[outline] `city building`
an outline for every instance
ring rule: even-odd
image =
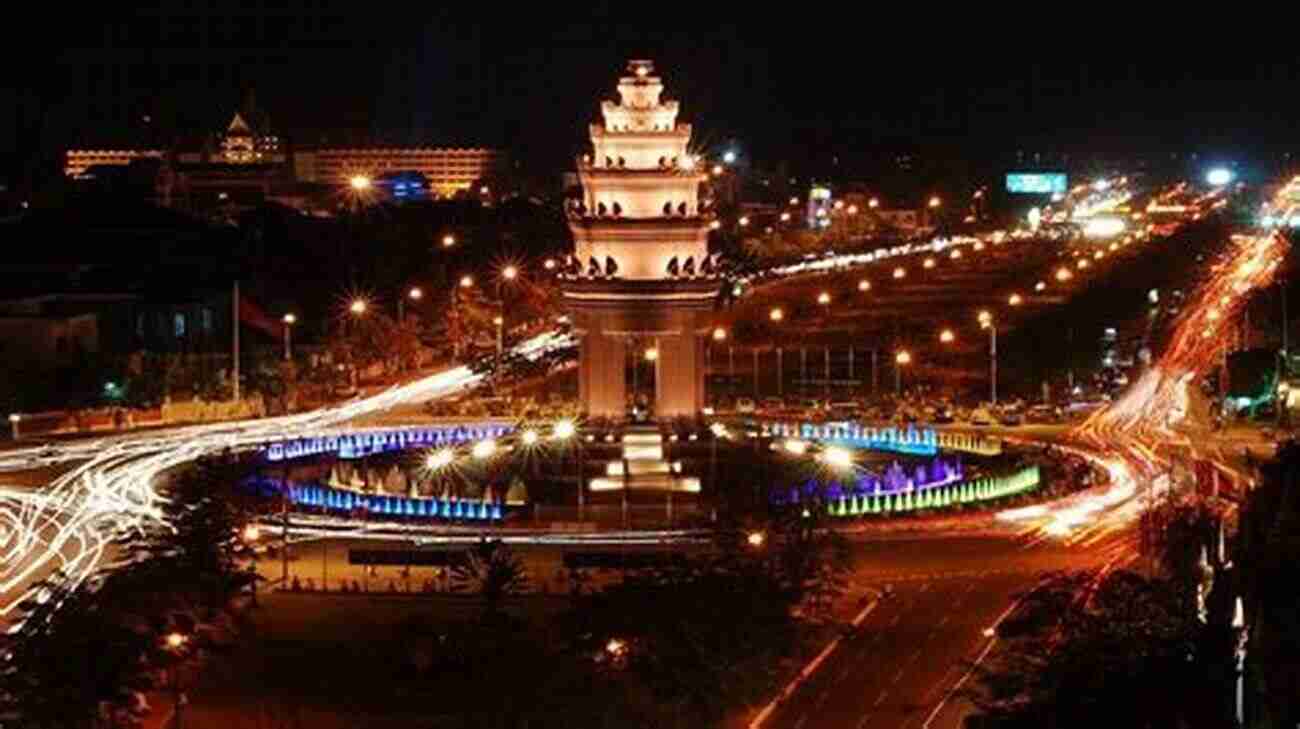
[[[432,196],[451,197],[459,193],[471,192],[474,184],[490,176],[501,163],[501,151],[486,148],[390,147],[355,147],[351,148],[321,148],[294,151],[294,176],[299,181],[341,186],[357,175],[373,178],[392,172],[417,172],[427,179]]]
[[[488,194],[473,187],[497,173],[504,157],[499,150],[480,148],[358,146],[342,147],[292,148],[272,126],[266,113],[256,105],[251,92],[222,130],[194,144],[178,144],[176,148],[103,148],[69,149],[65,151],[64,172],[69,179],[94,181],[97,171],[140,166],[141,161],[157,161],[163,164],[149,168],[156,177],[154,198],[164,205],[199,211],[248,209],[270,199],[289,203],[302,197],[302,189],[343,187],[356,175],[374,179],[400,173],[423,175],[427,196],[448,198],[468,192]]]
[[[568,212],[575,252],[565,268],[562,290],[580,341],[579,387],[581,404],[588,415],[624,418],[628,411],[628,370],[634,373],[633,405],[639,407],[643,386],[653,394],[645,404],[658,417],[691,416],[699,412],[704,402],[703,338],[720,284],[707,244],[711,216],[701,205],[699,189],[706,176],[688,150],[692,126],[677,122],[678,102],[660,98],[664,88],[650,61],[632,60],[617,87],[620,99],[602,103],[603,124],[589,125],[593,152],[577,161],[583,196],[571,202]],[[648,386],[636,374],[649,368]]]

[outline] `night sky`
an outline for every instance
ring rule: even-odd
[[[371,142],[500,145],[531,169],[562,167],[581,147],[586,123],[596,118],[598,97],[612,95],[616,75],[630,56],[654,58],[701,141],[718,149],[734,138],[744,155],[763,163],[787,160],[808,173],[867,173],[901,151],[946,159],[1004,162],[1021,150],[1045,155],[1166,157],[1172,153],[1273,160],[1296,146],[1300,54],[1274,54],[1285,61],[1253,61],[1238,53],[1203,54],[1192,39],[1174,36],[1183,48],[1158,49],[1131,33],[1101,49],[1076,47],[1066,38],[1042,34],[976,39],[936,30],[923,18],[836,18],[837,10],[791,11],[779,22],[748,25],[680,18],[681,9],[628,13],[593,10],[579,24],[522,16],[498,4],[484,18],[371,10],[369,4],[333,4],[338,10],[241,11],[213,2],[207,9],[138,11],[101,18],[80,15],[52,27],[47,49],[54,62],[0,89],[0,102],[14,110],[0,119],[0,175],[12,181],[50,164],[64,145],[112,146],[199,135],[222,126],[250,87],[279,130],[297,144]]]

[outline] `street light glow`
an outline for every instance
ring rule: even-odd
[[[950,329],[943,329],[940,333],[939,338],[942,343],[950,343],[955,341],[955,333]]]
[[[903,365],[911,364],[912,358],[911,354],[906,350],[902,350],[896,353],[895,360],[896,364]]]
[[[937,196],[932,196],[927,203],[930,208],[938,208],[942,203],[941,199]]]
[[[497,451],[497,445],[495,440],[490,439],[487,439],[476,442],[473,446],[471,452],[474,457],[482,460],[490,457]]]
[[[525,429],[521,435],[521,439],[524,444],[528,446],[535,445],[539,439],[538,433],[532,429]]]
[[[860,280],[857,287],[860,292],[865,292],[871,290],[871,285],[870,281],[864,279]]]
[[[1206,175],[1206,180],[1209,185],[1216,187],[1221,187],[1230,183],[1233,178],[1233,173],[1228,168],[1218,167],[1208,171]]]
[[[408,297],[413,300],[420,300],[423,294],[422,290],[418,287],[412,287],[408,293]]]
[[[292,325],[296,323],[296,316],[292,313],[286,313],[282,318],[282,322],[288,325]]]
[[[465,275],[461,277],[459,284],[463,288],[468,288],[472,287],[474,283],[474,278],[470,275]]]
[[[1012,306],[1017,306],[1021,304],[1023,300],[1021,295],[1018,293],[1014,293],[1009,296],[1008,300],[1008,304]]]
[[[753,548],[757,548],[762,547],[765,542],[765,534],[761,531],[750,531],[746,537],[746,541],[749,546]]]
[[[783,310],[779,307],[773,307],[769,313],[769,319],[774,322],[779,322],[783,320],[784,316]]]
[[[454,236],[450,234],[447,234],[442,237],[442,246],[445,248],[449,248],[455,246],[456,240]]]
[[[359,316],[365,314],[368,308],[368,304],[365,299],[357,298],[352,301],[349,307],[349,311],[353,314]]]
[[[893,278],[898,279],[905,278],[906,274],[906,269],[900,266],[895,268],[893,272]]]
[[[819,304],[824,305],[829,305],[831,301],[831,297],[828,292],[822,291],[818,296],[817,300]]]
[[[519,273],[517,266],[510,264],[504,267],[501,271],[501,274],[504,279],[510,281],[515,279]]]
[[[797,439],[786,439],[783,443],[783,448],[789,453],[795,455],[804,455],[807,451],[808,447],[808,443],[805,441]]]
[[[187,635],[174,631],[166,635],[165,642],[168,647],[173,650],[177,650],[184,646],[188,640]]]
[[[576,424],[571,420],[559,420],[554,426],[553,431],[555,439],[566,440],[572,437],[576,434]]]
[[[821,456],[821,460],[828,465],[836,469],[845,470],[852,468],[853,464],[853,460],[851,452],[844,448],[840,447],[829,447],[822,452]]]
[[[260,528],[255,524],[249,524],[243,529],[242,536],[245,542],[251,543],[257,541],[260,537]]]
[[[657,348],[652,348],[645,349],[644,356],[645,360],[653,362],[657,360],[659,355]]]
[[[350,187],[354,190],[359,192],[368,190],[371,186],[371,180],[368,176],[362,175],[353,175],[349,181]]]
[[[432,471],[437,471],[450,465],[454,459],[454,452],[449,448],[444,448],[433,452],[428,455],[425,460],[426,467]]]
[[[712,333],[712,337],[714,341],[722,341],[726,340],[727,336],[727,332],[725,328],[719,326],[714,329]]]

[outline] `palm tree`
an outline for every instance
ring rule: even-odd
[[[482,538],[474,547],[465,553],[465,559],[452,567],[453,592],[473,592],[481,598],[485,614],[498,614],[505,598],[520,593],[528,587],[528,577],[522,562],[514,552],[499,539]]]

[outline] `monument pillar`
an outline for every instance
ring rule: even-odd
[[[575,250],[560,271],[562,292],[580,338],[579,390],[584,411],[590,416],[623,417],[627,412],[626,366],[630,339],[655,341],[658,353],[654,371],[655,415],[661,417],[693,416],[704,406],[704,332],[722,281],[707,245],[712,214],[699,190],[707,176],[690,150],[691,126],[677,122],[678,102],[660,98],[664,87],[649,61],[631,61],[617,88],[620,100],[602,102],[603,124],[589,125],[593,152],[577,161],[583,198],[571,201],[567,212]]]

